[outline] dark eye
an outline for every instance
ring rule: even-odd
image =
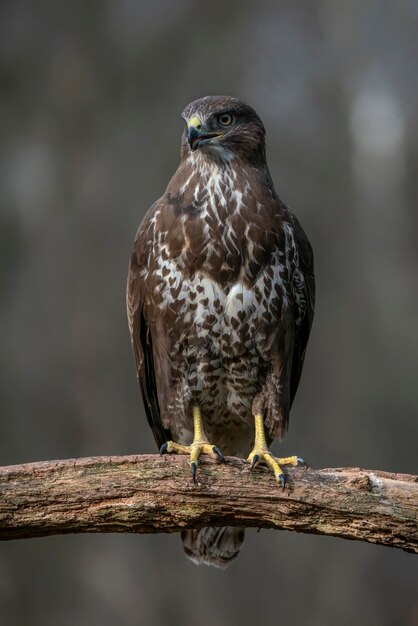
[[[225,126],[231,125],[231,124],[233,121],[233,116],[229,113],[223,113],[218,116],[218,121],[220,125]]]

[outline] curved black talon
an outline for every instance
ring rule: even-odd
[[[222,453],[220,449],[216,446],[213,446],[213,452],[217,455],[221,462],[225,464],[226,462],[225,458]]]
[[[308,468],[310,467],[308,463],[302,458],[301,457],[297,457],[298,466],[305,467],[303,468]]]
[[[162,455],[166,453],[167,453],[168,443],[168,441],[161,446],[159,450],[159,454]]]
[[[192,462],[191,465],[192,478],[194,483],[196,483],[197,464],[196,462]]]
[[[279,479],[282,487],[282,491],[286,490],[285,489],[286,482],[286,478],[285,474],[280,474]]]
[[[251,463],[250,470],[251,472],[254,469],[259,460],[259,455],[254,455],[254,456]]]

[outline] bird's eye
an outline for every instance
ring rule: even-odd
[[[225,126],[231,125],[231,124],[233,121],[233,116],[229,113],[223,113],[218,116],[218,123],[219,121],[220,125]]]

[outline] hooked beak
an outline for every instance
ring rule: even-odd
[[[222,136],[222,133],[212,132],[203,129],[201,119],[194,117],[188,121],[187,128],[187,136],[190,148],[193,152],[201,145],[211,139],[217,137]]]

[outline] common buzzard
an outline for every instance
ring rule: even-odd
[[[255,111],[240,100],[226,96],[208,96],[193,102],[185,108],[180,164],[162,197],[149,209],[138,230],[130,262],[127,290],[128,318],[138,377],[149,423],[161,452],[189,454],[192,475],[195,480],[199,456],[206,453],[224,462],[223,454],[249,458],[252,469],[259,463],[267,464],[283,487],[286,481],[281,465],[297,465],[301,460],[297,457],[276,458],[268,451],[271,441],[284,435],[288,422],[290,409],[299,383],[314,312],[314,277],[312,248],[298,220],[277,196],[266,162],[264,126]],[[238,552],[243,540],[243,528],[209,528],[183,532],[185,552],[194,561],[225,567]]]

